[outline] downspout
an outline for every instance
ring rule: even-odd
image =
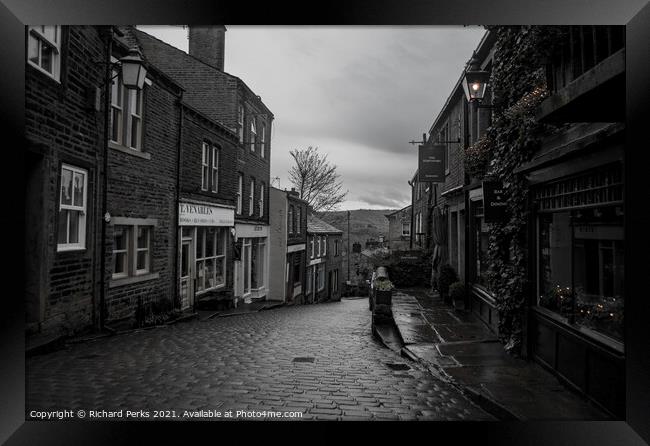
[[[174,298],[174,302],[181,308],[179,289],[180,288],[179,284],[180,278],[179,276],[180,246],[179,242],[182,242],[182,230],[179,223],[180,189],[181,158],[183,135],[184,113],[184,108],[182,104],[182,98],[183,92],[181,92],[177,102],[180,110],[179,123],[176,168],[176,174],[175,207],[174,214],[175,222],[173,225],[177,227],[176,232],[176,244],[173,276]]]
[[[100,279],[101,283],[100,294],[100,317],[99,326],[100,330],[104,330],[105,321],[107,316],[105,307],[106,297],[107,278],[106,271],[106,252],[107,254],[106,240],[107,224],[106,217],[108,213],[107,205],[108,183],[108,166],[109,144],[108,146],[110,98],[112,71],[111,65],[112,45],[114,34],[113,27],[109,25],[109,30],[106,45],[106,67],[104,91],[104,146],[103,179],[102,202],[102,211],[101,250],[101,264]]]

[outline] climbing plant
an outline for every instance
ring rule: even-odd
[[[493,90],[493,120],[485,138],[490,144],[490,161],[487,167],[485,177],[502,181],[507,199],[507,219],[491,226],[488,249],[488,279],[491,289],[496,290],[497,308],[499,315],[499,334],[508,351],[516,355],[520,352],[524,310],[527,292],[527,228],[528,209],[527,200],[528,186],[523,176],[515,173],[515,169],[530,160],[533,153],[538,149],[542,134],[551,130],[535,119],[535,110],[548,93],[545,78],[545,63],[562,39],[562,28],[545,26],[502,26],[490,28],[496,35],[494,57],[490,82]]]

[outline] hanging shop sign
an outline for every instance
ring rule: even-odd
[[[507,199],[503,185],[503,183],[499,181],[483,181],[482,187],[483,189],[484,213],[484,220],[486,223],[504,221],[507,216],[506,210],[507,208]]]
[[[430,182],[441,183],[445,181],[445,159],[446,145],[442,144],[419,145],[418,171],[419,177],[419,181],[424,182]]]
[[[229,208],[223,208],[205,205],[186,203],[179,203],[179,226],[234,226],[234,210]]]

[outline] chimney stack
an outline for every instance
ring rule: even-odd
[[[290,195],[294,196],[299,198],[301,194],[292,187],[290,191],[289,192]]]
[[[205,63],[210,65],[224,72],[225,31],[226,33],[226,27],[222,25],[198,26],[193,25],[189,27],[189,54]]]

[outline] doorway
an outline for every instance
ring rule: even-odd
[[[180,274],[180,295],[181,311],[190,308],[194,305],[194,261],[193,238],[183,238],[181,243]]]

